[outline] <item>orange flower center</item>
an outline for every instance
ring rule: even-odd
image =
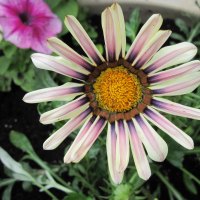
[[[140,82],[137,77],[137,76],[128,71],[128,69],[127,69],[122,66],[118,66],[114,68],[109,68],[102,72],[93,85],[95,96],[96,94],[96,99],[100,108],[104,109],[111,112],[124,112],[128,111],[134,107],[141,101],[142,97],[142,88]]]

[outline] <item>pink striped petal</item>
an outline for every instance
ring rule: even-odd
[[[75,153],[78,147],[79,149],[82,144],[84,139],[85,139],[85,135],[87,134],[89,130],[92,126],[93,125],[96,118],[96,116],[90,116],[92,117],[88,118],[80,130],[78,134],[70,147],[67,152],[64,158],[64,162],[67,163],[68,163],[72,162],[73,158],[74,151]]]
[[[117,39],[116,28],[114,22],[113,15],[110,8],[106,8],[102,13],[101,17],[103,33],[104,33],[104,37],[106,50],[106,57],[108,61],[112,62],[118,59],[116,56],[117,52]],[[119,57],[119,54],[118,55]]]
[[[141,140],[139,138],[134,125],[132,121],[132,120],[127,122],[129,130],[129,136],[132,152],[135,164],[139,177],[145,180],[149,179],[149,178],[151,175],[151,171],[148,160],[145,153]]]
[[[157,32],[146,45],[141,51],[140,53],[135,59],[133,63],[134,67],[137,69],[141,68],[144,64],[148,62],[152,57],[161,47],[166,41],[169,37],[171,33],[172,32],[168,30],[164,31],[161,31],[161,30]]]
[[[89,62],[81,56],[70,47],[66,44],[57,38],[53,37],[51,38],[49,38],[48,41],[49,48],[56,53],[66,59],[71,61],[80,66],[81,66],[89,71],[92,71],[94,68],[94,66]]]
[[[192,138],[177,127],[162,115],[153,109],[149,107],[146,109],[144,114],[146,118],[158,127],[163,131],[169,135],[171,137],[178,143],[184,147],[188,149],[192,149],[194,148],[194,144]]]
[[[24,96],[23,101],[27,103],[37,103],[49,101],[58,101],[62,100],[69,101],[81,94],[83,94],[84,89],[83,84],[73,83],[68,83],[66,84],[61,86],[53,87],[49,88],[41,89],[31,92],[28,93]]]
[[[166,99],[159,98],[155,98],[155,96],[152,100],[152,104],[154,108],[167,113],[178,116],[194,119],[200,120],[200,109],[192,108],[188,106],[180,105],[182,104],[175,103]]]
[[[195,60],[179,66],[180,67],[171,68],[173,69],[163,71],[155,74],[153,74],[148,77],[148,81],[152,84],[154,83],[158,83],[180,77],[180,76],[185,75],[188,73],[198,71],[200,70],[200,61],[196,60]]]
[[[143,68],[143,70],[144,68],[146,73],[154,73],[163,69],[186,62],[190,60],[194,57],[197,52],[197,48],[192,44],[188,42],[184,42],[177,44],[162,48],[161,50],[157,52],[151,60],[151,61],[146,64]]]
[[[93,124],[93,125],[89,130],[82,141],[82,143],[80,147],[74,152],[73,153],[72,158],[72,162],[74,162],[76,163],[80,161],[86,155],[89,150],[100,134],[103,130],[107,122],[104,118],[101,118],[98,116]]]
[[[82,72],[78,72],[81,70],[72,63],[65,61],[59,57],[49,56],[51,55],[46,55],[38,53],[36,53],[32,55],[31,58],[34,64],[37,68],[53,71],[60,74],[71,77],[75,79],[81,80],[86,80],[88,72],[86,72],[82,70]]]
[[[125,23],[124,19],[123,12],[119,4],[115,3],[114,4],[113,3],[111,7],[111,11],[113,14],[114,18],[113,18],[115,23],[117,36],[117,46],[118,44],[117,48],[118,48],[120,52],[119,52],[123,58],[125,57],[126,43],[126,38],[125,27]]]
[[[44,142],[43,147],[46,150],[50,150],[54,149],[60,145],[68,135],[79,127],[87,118],[91,116],[91,112],[92,112],[91,108],[89,108],[84,111],[78,116],[69,120],[65,125],[54,133]]]
[[[124,172],[120,173],[116,170],[116,149],[117,137],[115,129],[115,123],[110,124],[109,122],[108,124],[107,138],[106,143],[107,151],[108,165],[110,174],[112,181],[116,184],[120,184],[123,178],[123,173]]]
[[[143,26],[136,37],[129,50],[125,58],[128,62],[132,63],[137,56],[140,52],[145,46],[152,37],[160,28],[162,24],[163,20],[161,16],[162,15],[157,14],[153,14],[149,19]]]
[[[122,120],[120,120],[116,122],[116,128],[117,140],[116,151],[117,155],[116,160],[116,170],[121,173],[126,170],[129,160],[129,145],[128,130],[126,125],[124,121]]]
[[[151,159],[158,162],[162,162],[166,157],[168,152],[168,148],[166,143],[157,133],[145,119],[142,115],[138,115],[135,119],[134,122],[137,132],[138,133],[140,138],[146,149],[148,154]]]
[[[192,73],[191,73],[181,77],[172,79],[172,80],[164,82],[163,83],[151,86],[150,87],[150,88],[155,96],[173,96],[185,94],[189,93],[195,90],[200,84],[200,72],[194,72]]]
[[[59,121],[68,119],[74,117],[75,117],[80,114],[83,110],[85,110],[89,107],[89,103],[87,98],[85,94],[77,99],[64,105],[57,108],[49,111],[42,114],[40,118],[40,122],[44,124],[49,124],[54,123]]]
[[[105,61],[101,54],[100,53],[97,49],[92,41],[89,37],[86,32],[78,21],[74,16],[67,16],[65,19],[65,24],[73,36],[77,41],[88,56],[92,61],[98,65]]]

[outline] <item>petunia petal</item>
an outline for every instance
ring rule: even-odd
[[[87,153],[102,131],[104,128],[107,122],[105,119],[98,116],[93,124],[85,135],[84,140],[83,138],[82,143],[80,147],[75,149],[77,150],[73,152],[72,158],[72,162],[78,163]]]
[[[143,26],[136,37],[129,50],[125,58],[128,62],[132,63],[137,56],[147,43],[152,37],[160,28],[162,24],[163,20],[161,16],[162,15],[157,14],[153,14]]]
[[[62,100],[69,101],[81,94],[83,94],[84,89],[83,84],[73,83],[68,82],[68,83],[65,84],[61,86],[58,86],[49,88],[41,89],[31,92],[28,93],[24,96],[23,101],[27,103],[37,103],[49,101],[58,101]]]
[[[115,123],[109,124],[111,123],[108,123],[107,140],[106,139],[107,154],[109,170],[112,181],[116,184],[122,183],[121,182],[123,178],[123,172],[121,172],[121,173],[116,170],[116,149],[117,137],[115,129]]]
[[[171,33],[172,32],[168,30],[164,31],[161,30],[157,32],[146,45],[141,51],[138,56],[137,56],[132,64],[136,69],[138,69],[140,68],[151,59],[153,55],[157,52],[166,41],[169,37]]]
[[[84,111],[78,116],[69,120],[65,125],[54,133],[44,142],[43,147],[46,150],[50,150],[54,149],[60,145],[68,135],[79,127],[87,118],[91,116],[91,112],[93,111],[89,108]]]
[[[145,180],[149,179],[150,175],[151,177],[151,172],[148,160],[145,153],[141,140],[139,138],[134,125],[132,121],[132,120],[127,122],[129,130],[129,136],[132,152],[135,164],[139,177]]]
[[[169,67],[172,66],[186,62],[190,60],[194,57],[197,52],[197,48],[192,44],[188,42],[183,42],[178,44],[169,46],[163,48],[154,55],[154,56],[143,68],[146,73],[154,73],[161,70]]]
[[[185,74],[192,72],[200,71],[200,61],[196,60],[195,60],[179,66],[168,70],[163,71],[153,74],[149,75],[148,80],[148,82],[152,84],[155,83],[161,83],[161,82],[169,80],[174,78],[178,78],[183,75],[187,75]]]
[[[44,124],[49,124],[54,123],[59,121],[64,120],[78,116],[81,112],[85,110],[89,107],[89,103],[87,98],[85,94],[77,99],[64,105],[57,108],[44,113],[40,116],[40,122]]]
[[[81,66],[86,69],[90,71],[92,71],[94,68],[94,66],[89,62],[81,56],[70,47],[66,44],[57,38],[53,37],[48,39],[48,44],[50,49],[55,52],[59,55],[66,59],[71,61],[80,66]]]
[[[116,151],[117,156],[116,159],[116,170],[121,173],[126,169],[129,161],[129,145],[128,130],[126,125],[124,121],[122,120],[120,120],[116,122],[116,132],[117,136]]]
[[[180,116],[188,118],[200,120],[200,109],[192,108],[188,106],[180,105],[182,104],[175,103],[166,99],[160,98],[156,98],[155,96],[152,100],[152,104],[154,108],[159,110],[173,115]]]
[[[81,80],[85,80],[86,79],[88,74],[90,73],[85,70],[81,69],[77,66],[71,62],[69,62],[65,60],[60,57],[56,57],[48,55],[40,54],[41,53],[36,53],[31,56],[31,57],[34,64],[37,68],[53,71],[60,74],[71,77],[75,79]]]
[[[200,72],[193,72],[184,76],[178,77],[180,78],[175,78],[168,81],[164,82],[163,83],[154,85],[149,87],[152,91],[155,96],[173,96],[185,94],[189,93],[196,89],[200,84]]]
[[[76,18],[73,16],[67,16],[65,19],[65,24],[70,32],[80,45],[91,60],[98,65],[105,61],[101,54],[100,53],[97,49],[92,41],[89,37],[88,35]]]
[[[151,159],[158,162],[162,162],[166,157],[168,152],[168,148],[166,143],[151,126],[142,115],[138,115],[134,120],[134,122],[137,132],[138,133],[140,138],[146,149],[148,154]]]
[[[144,114],[146,118],[158,127],[163,131],[169,135],[171,137],[178,143],[184,147],[188,149],[192,149],[194,148],[194,144],[192,138],[177,127],[162,115],[155,110],[149,107],[146,109]]]

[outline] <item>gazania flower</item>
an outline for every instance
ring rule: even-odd
[[[66,16],[65,23],[68,29],[80,45],[89,58],[89,60],[77,53],[61,41],[56,38],[50,38],[48,41],[50,48],[60,56],[56,57],[40,54],[33,54],[32,59],[36,67],[43,69],[50,70],[72,78],[79,80],[79,82],[67,83],[62,86],[38,90],[25,95],[24,101],[30,103],[34,103],[57,100],[66,100],[70,102],[60,107],[42,114],[40,120],[44,124],[54,123],[61,120],[70,119],[65,125],[50,136],[44,143],[44,149],[50,150],[55,148],[72,132],[77,128],[81,127],[79,132],[64,158],[64,162],[68,163],[73,162],[79,162],[86,154],[103,130],[107,125],[107,153],[109,169],[112,180],[116,183],[120,183],[129,161],[130,144],[133,156],[138,173],[141,178],[146,180],[150,177],[151,172],[146,153],[152,160],[160,162],[166,158],[168,152],[168,148],[166,143],[150,124],[149,121],[158,127],[184,147],[188,149],[193,149],[193,140],[185,133],[177,127],[161,114],[158,111],[169,113],[174,115],[196,119],[200,119],[200,110],[181,105],[162,98],[159,96],[172,96],[185,94],[193,91],[200,83],[200,61],[193,61],[183,64],[193,58],[197,51],[196,47],[192,43],[185,42],[160,49],[170,35],[171,31],[167,30],[159,30],[162,23],[162,17],[157,14],[153,15],[142,27],[127,53],[125,53],[126,46],[125,25],[122,10],[118,4],[114,4],[110,7],[105,9],[102,14],[102,25],[105,42],[106,59],[101,55],[77,19],[72,16]],[[175,65],[180,65],[174,68],[169,68]],[[161,72],[166,68],[170,69]]]
[[[2,26],[5,40],[9,41],[15,45],[20,48],[31,48],[36,51],[44,53],[48,53],[52,52],[48,49],[46,43],[47,38],[54,36],[61,31],[62,25],[60,21],[57,16],[53,14],[47,4],[41,0],[0,0],[0,26]]]

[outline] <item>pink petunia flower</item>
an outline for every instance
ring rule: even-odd
[[[106,58],[102,56],[81,25],[75,17],[71,16],[66,16],[65,23],[68,29],[80,45],[87,55],[88,59],[80,55],[67,45],[57,38],[50,38],[48,41],[50,48],[60,56],[51,56],[37,53],[32,55],[33,62],[37,68],[53,71],[63,75],[68,76],[81,81],[81,83],[69,82],[61,86],[37,90],[25,95],[24,101],[28,103],[36,103],[48,101],[61,100],[71,101],[62,106],[42,114],[40,120],[44,124],[48,124],[64,120],[69,119],[65,125],[51,135],[44,143],[43,147],[47,150],[51,150],[56,148],[60,144],[75,130],[81,127],[74,141],[64,157],[64,163],[79,162],[84,157],[102,132],[107,125],[107,138],[106,145],[107,149],[108,165],[111,177],[114,183],[120,183],[122,179],[129,162],[130,149],[131,150],[138,174],[142,179],[146,180],[150,177],[151,173],[148,157],[154,161],[161,162],[166,158],[168,152],[168,148],[167,144],[151,125],[151,123],[155,125],[181,145],[188,149],[192,149],[194,145],[192,138],[176,126],[165,117],[163,112],[183,117],[200,120],[200,110],[179,104],[163,98],[169,96],[177,96],[189,93],[195,90],[200,84],[200,60],[189,61],[194,57],[197,52],[197,48],[189,42],[185,42],[161,48],[171,34],[171,30],[160,30],[163,20],[160,14],[153,14],[149,19],[142,27],[128,51],[126,52],[126,46],[125,23],[121,7],[117,4],[113,4],[112,6],[105,9],[102,14],[102,25],[105,42]]]
[[[5,39],[20,48],[30,48],[36,51],[46,53],[52,52],[47,48],[46,41],[48,37],[54,36],[60,32],[62,28],[61,22],[57,16],[53,14],[47,4],[40,0],[0,0],[0,26],[2,26],[4,37]]]

